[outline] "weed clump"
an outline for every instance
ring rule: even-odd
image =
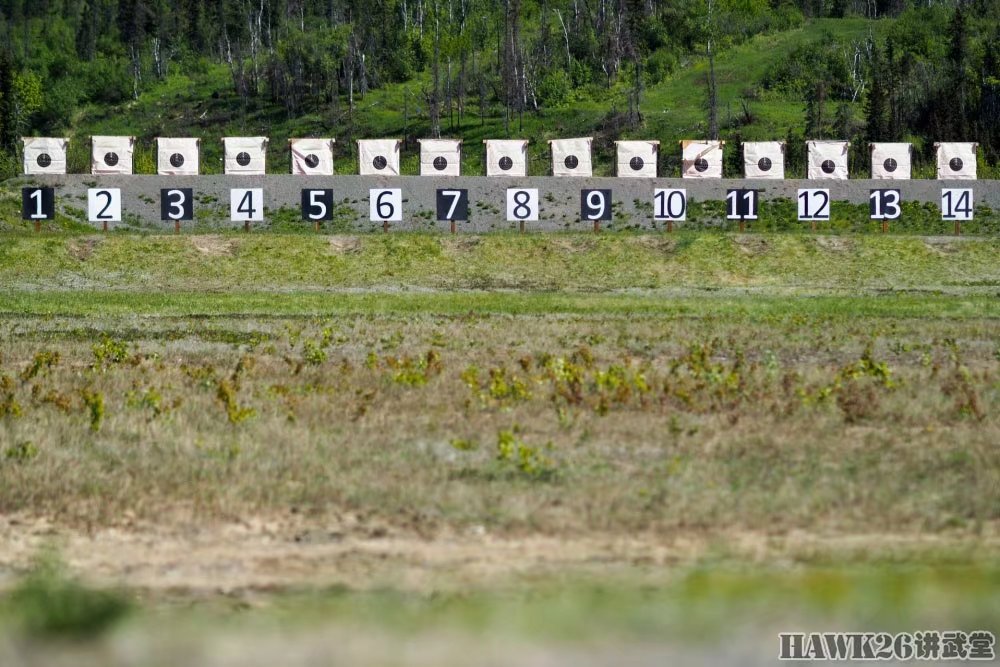
[[[8,602],[11,610],[25,632],[32,635],[78,638],[91,638],[106,630],[130,612],[133,604],[120,592],[89,588],[68,577],[61,562],[53,553],[46,552],[37,557],[32,569],[9,595]]]

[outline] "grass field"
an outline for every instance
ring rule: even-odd
[[[721,234],[439,237],[415,234],[357,236],[227,235],[208,237],[7,235],[0,242],[0,588],[0,664],[315,664],[334,654],[346,664],[431,665],[493,664],[771,664],[778,630],[996,629],[1000,618],[1000,420],[1000,253],[995,239]]]

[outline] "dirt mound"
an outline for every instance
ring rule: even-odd
[[[766,238],[760,236],[750,235],[738,235],[733,237],[733,240],[739,250],[744,254],[750,256],[757,256],[767,254],[770,250],[770,244]]]
[[[824,250],[832,252],[847,252],[854,249],[854,243],[853,239],[835,236],[817,236],[815,240],[818,247]]]
[[[359,238],[355,236],[334,236],[329,238],[329,247],[331,252],[337,254],[352,254],[360,252],[361,248],[361,243]]]
[[[457,252],[464,252],[472,250],[481,244],[481,238],[472,236],[457,236],[442,238],[441,242],[443,250]]]
[[[654,235],[643,235],[634,238],[634,244],[657,252],[670,253],[676,249],[677,243],[675,239]]]
[[[205,236],[195,236],[191,237],[191,242],[194,248],[200,253],[205,256],[211,257],[236,256],[238,245],[236,241],[215,235],[207,235]]]
[[[97,247],[103,243],[103,239],[96,237],[87,237],[76,239],[69,241],[67,248],[70,255],[80,261],[86,261],[93,255]]]

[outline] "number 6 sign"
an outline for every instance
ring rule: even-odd
[[[370,189],[370,220],[373,222],[391,222],[389,221],[401,222],[403,218],[402,213],[402,193],[401,189]]]

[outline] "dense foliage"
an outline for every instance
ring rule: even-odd
[[[745,81],[744,118],[752,121],[754,98],[771,95],[803,105],[804,113],[784,130],[788,138],[829,137],[862,140],[913,140],[922,148],[937,140],[978,140],[989,163],[1000,159],[1000,56],[992,45],[1000,44],[1000,0],[547,0],[36,0],[1,0],[0,5],[0,175],[15,173],[19,136],[68,132],[81,109],[124,106],[177,71],[192,76],[225,66],[228,81],[211,96],[233,99],[234,107],[268,109],[289,119],[326,109],[332,118],[355,113],[357,102],[372,90],[410,81],[420,86],[415,108],[385,112],[413,114],[421,132],[437,136],[462,124],[463,116],[502,117],[506,131],[515,119],[573,106],[582,100],[607,102],[611,134],[639,130],[645,125],[643,94],[684,68],[708,62],[704,85],[690,93],[704,98],[705,120],[700,133],[739,139],[739,122],[720,121],[714,58],[757,34],[795,29],[814,17],[864,17],[872,20],[867,39],[844,42],[831,36],[801,45],[789,57],[773,62],[762,79]]]

